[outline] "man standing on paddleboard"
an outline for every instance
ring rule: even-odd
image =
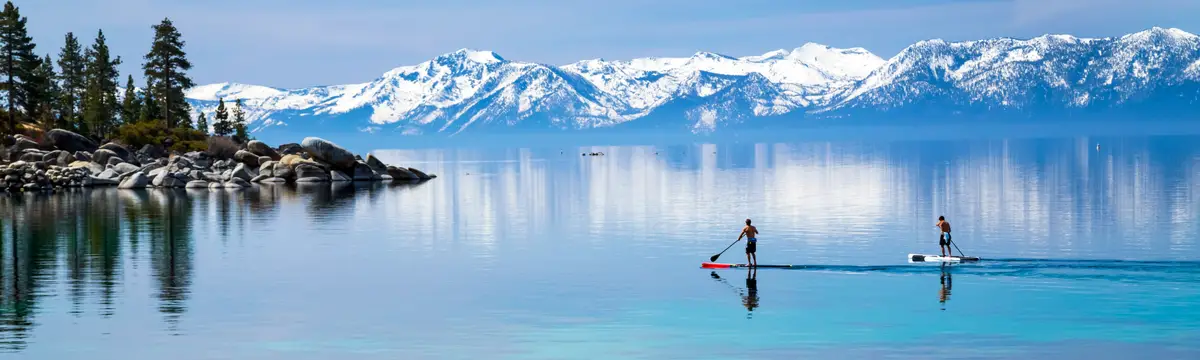
[[[744,224],[746,224],[738,238],[740,241],[743,237],[747,238],[746,252],[747,258],[747,266],[757,266],[756,259],[756,245],[758,232],[755,226],[751,226],[751,219],[746,219]]]
[[[943,257],[946,257],[948,250],[951,256],[953,251],[950,251],[951,232],[951,228],[949,223],[945,220],[944,216],[939,216],[938,223],[934,225],[940,228],[941,232],[939,236],[939,247],[941,250]]]

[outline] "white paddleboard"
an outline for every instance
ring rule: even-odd
[[[909,262],[962,262],[979,261],[979,258],[975,257],[953,256],[928,255],[920,254],[909,254],[908,257]]]

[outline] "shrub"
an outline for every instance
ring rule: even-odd
[[[207,136],[201,131],[185,128],[179,128],[167,129],[159,120],[150,122],[124,123],[114,131],[113,140],[134,149],[138,149],[146,145],[162,145],[164,139],[170,138],[173,142],[169,150],[177,152],[204,151],[207,147],[205,141]]]
[[[228,137],[218,136],[212,136],[207,139],[207,152],[209,156],[218,159],[232,159],[237,151],[239,150],[239,147],[234,140]]]

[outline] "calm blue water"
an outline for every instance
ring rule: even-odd
[[[1200,137],[1083,137],[1046,139],[885,142],[881,141],[500,149],[393,150],[377,152],[384,161],[422,168],[441,177],[420,185],[267,186],[243,191],[86,190],[52,195],[0,197],[1,253],[0,359],[268,359],[853,358],[1197,359],[1200,349]],[[758,259],[761,264],[805,264],[807,269],[707,270],[698,266],[734,240],[747,216],[761,229]],[[947,216],[960,249],[986,261],[946,267],[905,262],[907,253],[936,253],[936,216]],[[746,262],[740,243],[721,256],[721,262]],[[606,156],[580,157],[593,150]]]

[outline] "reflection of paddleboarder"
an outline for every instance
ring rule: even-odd
[[[944,263],[941,266],[941,273],[940,278],[941,288],[939,292],[939,301],[941,305],[941,310],[945,310],[945,304],[951,294],[952,282],[951,276],[948,270],[948,265]]]
[[[757,292],[756,269],[749,269],[747,273],[746,284],[747,290],[747,294],[742,297],[743,300],[743,304],[749,312],[747,314],[747,318],[750,318],[753,310],[759,306],[759,299]]]

